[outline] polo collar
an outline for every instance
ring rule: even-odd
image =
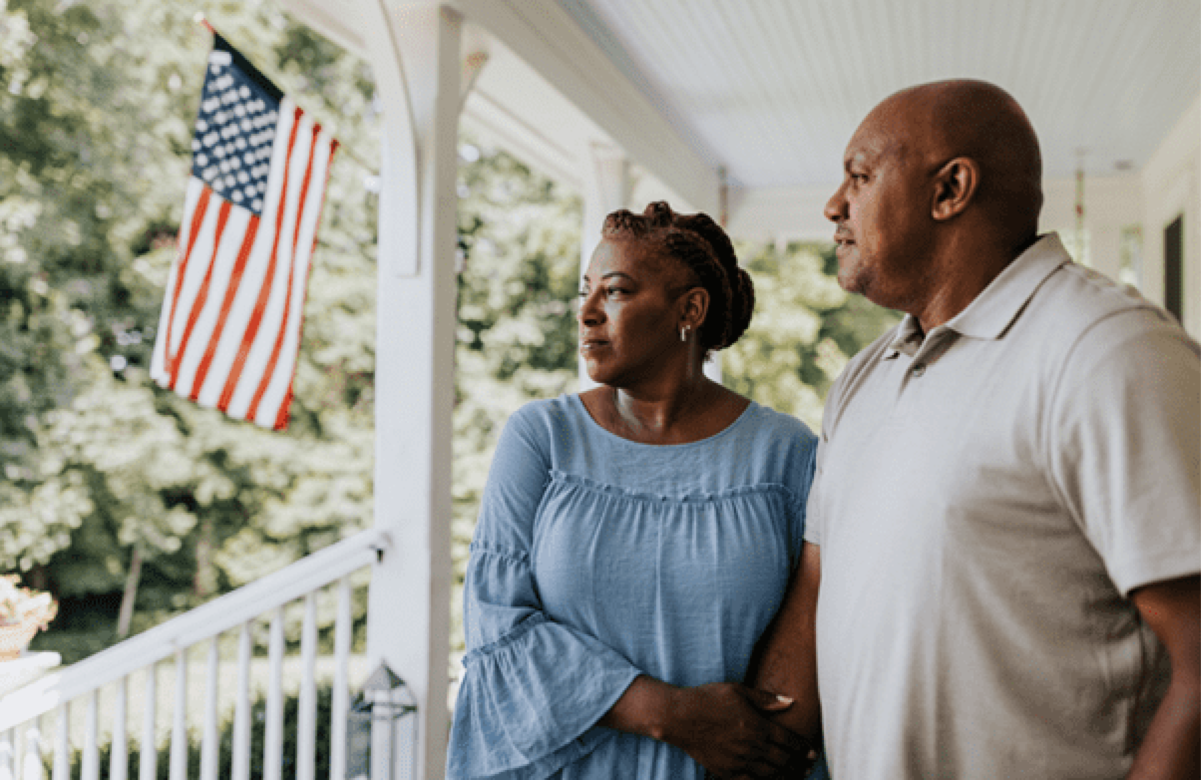
[[[1013,261],[961,312],[935,331],[946,329],[968,337],[982,339],[997,339],[1001,337],[1046,278],[1071,259],[1056,232],[1041,237]],[[885,357],[895,357],[898,351],[907,352],[906,345],[920,340],[920,331],[917,319],[907,313],[899,325]]]

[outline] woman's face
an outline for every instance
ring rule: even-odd
[[[645,245],[635,241],[606,238],[595,250],[583,280],[578,318],[581,353],[589,375],[596,382],[616,387],[628,387],[652,377],[675,362],[665,359],[685,347],[678,336],[682,317],[681,293],[688,289],[684,269],[671,259],[652,256]]]

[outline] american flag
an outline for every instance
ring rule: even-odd
[[[163,304],[151,366],[151,376],[158,384],[207,407],[216,407],[233,417],[278,430],[286,427],[299,346],[309,265],[321,212],[329,166],[338,143],[222,38],[215,33],[192,145],[193,157],[178,245]]]

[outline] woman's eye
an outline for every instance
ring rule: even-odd
[[[607,287],[607,293],[611,295],[628,292],[623,288],[617,287]]]

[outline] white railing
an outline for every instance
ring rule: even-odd
[[[314,780],[316,712],[317,600],[320,591],[337,581],[334,640],[330,768],[330,780],[344,780],[349,662],[352,634],[352,574],[373,564],[391,543],[385,531],[369,530],[330,546],[287,567],[0,698],[0,780],[42,780],[45,750],[52,741],[52,780],[70,780],[72,740],[73,709],[78,703],[86,707],[82,738],[80,780],[98,780],[100,773],[100,724],[102,716],[111,738],[109,780],[127,780],[131,675],[144,675],[138,780],[154,780],[157,775],[157,691],[160,663],[173,656],[175,689],[168,756],[170,780],[184,780],[188,775],[188,653],[196,644],[207,643],[199,778],[209,780],[217,778],[221,733],[218,725],[221,657],[218,644],[222,634],[237,629],[237,673],[235,693],[231,779],[246,780],[250,774],[252,714],[251,709],[252,626],[258,621],[269,618],[268,667],[263,760],[263,780],[282,780],[284,726],[285,606],[303,598],[296,770],[296,780]],[[106,685],[114,687],[102,713],[99,694]],[[54,715],[52,740],[47,736],[51,711]]]

